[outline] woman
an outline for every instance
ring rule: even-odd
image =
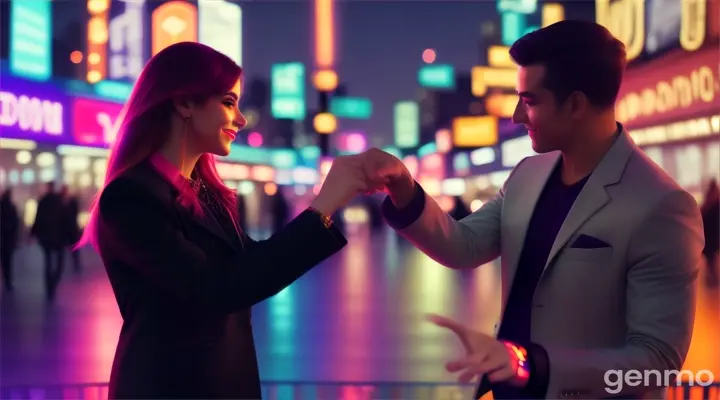
[[[109,398],[260,398],[261,394],[250,317],[250,307],[282,290],[318,263],[340,250],[347,242],[327,217],[360,192],[370,191],[360,167],[360,157],[337,158],[312,206],[268,240],[255,242],[239,229],[236,194],[224,186],[216,171],[213,155],[229,155],[231,142],[247,122],[237,107],[242,94],[241,68],[225,56],[199,43],[178,43],[163,50],[149,61],[136,83],[119,124],[117,139],[109,158],[105,186],[91,210],[90,222],[79,244],[92,243],[103,259],[123,320],[110,380]]]

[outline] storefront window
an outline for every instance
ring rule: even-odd
[[[697,186],[701,184],[703,173],[702,153],[700,147],[697,145],[690,145],[676,150],[675,155],[675,166],[677,173],[677,180],[680,185],[687,188]]]

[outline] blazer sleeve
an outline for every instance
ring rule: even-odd
[[[234,258],[222,259],[206,253],[192,242],[188,241],[174,223],[174,210],[135,181],[120,178],[106,187],[99,201],[99,235],[101,252],[107,252],[163,289],[175,295],[220,311],[231,312],[253,305],[278,293],[316,265],[341,249],[347,242],[341,233],[334,227],[326,227],[317,213],[310,211],[303,212],[282,230],[266,240],[248,243],[244,252]]]
[[[650,373],[673,377],[681,370],[688,352],[692,334],[695,311],[697,277],[704,243],[701,218],[697,204],[693,197],[686,192],[678,190],[666,196],[634,231],[629,245],[626,294],[628,331],[625,346],[615,349],[575,349],[552,346],[545,347],[549,360],[549,382],[547,398],[559,398],[563,391],[572,390],[579,394],[581,398],[602,398],[611,395],[620,398],[628,398],[658,382],[653,378],[639,386],[621,385],[622,373]]]
[[[484,204],[481,208],[458,222],[440,208],[433,198],[426,194],[417,183],[415,197],[403,210],[394,207],[389,197],[385,199],[382,209],[384,217],[393,228],[431,258],[444,266],[458,269],[473,268],[487,263],[500,256],[501,217],[506,186],[524,160],[517,165],[495,197]]]

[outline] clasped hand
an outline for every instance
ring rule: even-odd
[[[386,152],[374,148],[356,155],[342,156],[335,158],[332,165],[312,206],[327,215],[333,214],[338,208],[342,207],[353,198],[360,194],[371,194],[379,191],[390,194],[395,202],[399,195],[411,192],[414,184],[412,177],[403,163],[397,158]]]

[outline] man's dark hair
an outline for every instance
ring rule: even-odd
[[[623,43],[618,40],[604,27],[593,22],[568,20],[558,22],[525,35],[514,43],[509,52],[514,61],[521,66],[541,65],[545,67],[543,86],[554,94],[557,102],[563,102],[575,91],[583,92],[592,105],[601,108],[607,108],[613,105],[617,97],[626,63],[626,52]]]

